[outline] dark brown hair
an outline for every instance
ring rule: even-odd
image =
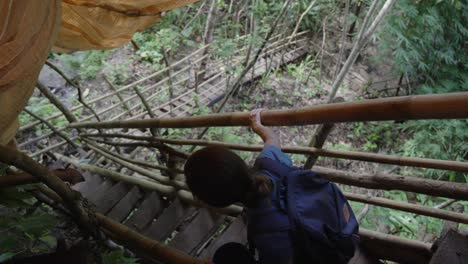
[[[252,172],[247,165],[238,155],[226,148],[215,146],[210,146],[197,151],[190,156],[185,165],[184,172],[186,177],[187,185],[195,196],[204,202],[215,207],[225,207],[238,202],[244,202],[248,206],[254,206],[258,200],[268,195],[271,191],[271,184],[268,177]]]

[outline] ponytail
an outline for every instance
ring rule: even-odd
[[[259,201],[267,197],[271,194],[272,190],[272,184],[270,178],[264,175],[257,173],[253,175],[249,192],[247,192],[245,200],[246,205],[249,207],[255,207],[258,205]]]

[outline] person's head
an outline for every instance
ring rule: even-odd
[[[251,204],[260,198],[269,194],[271,187],[267,177],[253,174],[244,161],[235,153],[224,147],[210,146],[197,151],[190,156],[185,165],[184,171],[186,178],[187,185],[194,195],[196,197],[207,204],[216,207],[225,207],[237,202],[241,202]]]

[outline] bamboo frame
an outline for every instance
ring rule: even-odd
[[[429,119],[445,119],[468,118],[468,92],[431,95],[408,96],[366,100],[355,102],[336,103],[286,110],[270,110],[262,112],[262,121],[265,126],[275,126],[312,125],[311,124],[370,121],[406,120]],[[75,128],[185,128],[221,126],[249,126],[249,113],[241,112],[222,114],[212,114],[189,117],[167,118],[121,121],[72,123],[68,127]]]
[[[396,165],[401,166],[407,166],[457,171],[464,172],[468,172],[468,163],[455,161],[408,157],[401,157],[382,154],[371,153],[352,151],[342,151],[321,149],[310,147],[282,146],[281,149],[286,153],[302,154],[307,155],[314,154],[325,157],[346,159]],[[110,134],[80,134],[80,136],[85,138],[94,137],[124,138],[136,140],[153,141],[175,145],[217,146],[221,146],[231,149],[245,151],[259,152],[263,149],[263,145],[253,145],[231,144],[218,141],[194,140],[188,140],[170,139],[146,136],[137,136],[115,133]]]

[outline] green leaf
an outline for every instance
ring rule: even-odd
[[[47,233],[56,225],[57,221],[57,220],[54,216],[48,215],[34,215],[29,217],[21,219],[18,223],[17,226],[19,229],[25,233],[34,237],[39,237]]]

